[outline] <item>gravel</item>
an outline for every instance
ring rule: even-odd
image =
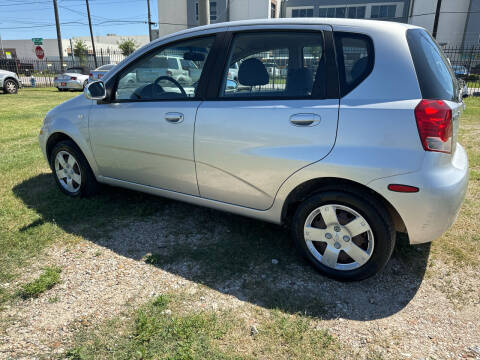
[[[17,286],[36,276],[45,264],[62,267],[61,283],[37,298],[26,301],[17,300],[0,313],[0,359],[32,359],[43,354],[53,355],[63,353],[68,347],[76,328],[93,326],[150,300],[157,295],[181,290],[193,294],[202,286],[202,295],[192,307],[207,308],[217,311],[239,307],[261,306],[266,300],[248,293],[246,284],[257,281],[253,287],[268,283],[276,289],[285,289],[299,297],[310,294],[320,297],[324,303],[323,314],[314,320],[319,328],[328,328],[341,343],[357,352],[360,358],[375,350],[387,358],[422,359],[480,359],[480,299],[478,269],[468,268],[456,273],[448,266],[438,261],[429,265],[427,276],[414,277],[411,268],[395,257],[380,275],[360,283],[340,283],[326,279],[313,271],[299,259],[286,268],[281,268],[286,261],[269,258],[265,264],[216,286],[203,286],[194,281],[196,267],[178,260],[173,267],[157,267],[145,263],[144,256],[154,249],[161,251],[184,241],[186,236],[172,235],[168,218],[161,221],[153,217],[147,220],[121,225],[108,238],[93,242],[86,240],[71,246],[53,246],[48,251],[48,256],[36,264],[17,283],[0,284],[4,287]],[[220,224],[199,236],[192,234],[187,237],[193,246],[201,246],[203,241],[214,241],[218,234],[228,230]],[[187,220],[183,226],[190,229],[207,221],[197,214],[194,220]],[[257,325],[252,325],[250,333],[253,337],[258,332]]]

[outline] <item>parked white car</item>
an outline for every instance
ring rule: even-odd
[[[16,73],[4,70],[0,70],[0,89],[2,89],[4,93],[11,94],[16,94],[21,86],[22,85]]]
[[[78,90],[83,90],[88,82],[90,73],[87,68],[83,67],[70,67],[62,74],[54,77],[54,85],[59,91]]]
[[[441,236],[454,223],[466,193],[468,182],[468,161],[465,149],[457,142],[460,117],[464,107],[452,68],[439,46],[426,30],[412,25],[390,22],[364,20],[316,18],[242,21],[189,29],[150,43],[138,51],[124,63],[106,74],[102,80],[88,84],[84,97],[78,97],[58,106],[46,115],[39,138],[41,148],[50,166],[59,189],[70,197],[90,196],[98,191],[100,183],[146,192],[284,225],[289,228],[300,252],[322,274],[345,281],[366,279],[383,269],[394,250],[397,231],[407,233],[411,244],[430,242]],[[165,73],[164,60],[172,53],[194,61],[202,73],[199,82],[189,84],[190,92],[178,81],[174,72]],[[284,53],[288,48],[288,73],[282,86],[273,87],[264,54]],[[228,78],[229,64],[239,62],[238,82]],[[135,72],[143,80],[132,86],[122,82]],[[321,56],[311,59],[305,49],[315,47]]]
[[[114,64],[105,64],[107,65],[103,65],[94,70],[90,72],[89,77],[89,82],[100,80],[101,80],[104,75],[116,65]]]

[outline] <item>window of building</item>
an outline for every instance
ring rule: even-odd
[[[357,7],[349,7],[348,10],[348,18],[365,18],[366,8],[365,6],[359,6]]]
[[[397,5],[376,5],[371,7],[371,18],[395,18],[396,10]]]
[[[210,1],[210,21],[216,21],[217,19],[217,5],[216,1]],[[198,2],[196,2],[195,7],[195,11],[196,21],[200,20],[199,19],[199,6]]]
[[[313,8],[307,8],[305,9],[292,9],[292,16],[293,18],[306,17],[313,17]]]
[[[358,7],[346,7],[324,8],[319,8],[319,17],[346,18],[344,17],[355,18],[365,18],[366,6],[360,6]]]
[[[271,4],[271,18],[276,18],[276,4],[272,3]]]

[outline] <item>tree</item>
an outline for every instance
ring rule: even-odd
[[[127,56],[134,52],[138,46],[134,40],[132,39],[122,39],[119,43],[118,41],[118,46],[124,56]]]
[[[75,40],[73,47],[73,52],[76,57],[80,59],[80,64],[85,64],[88,51],[87,44],[82,40]]]

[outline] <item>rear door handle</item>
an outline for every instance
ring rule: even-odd
[[[320,115],[312,113],[298,113],[300,114],[295,114],[290,117],[290,121],[293,125],[298,126],[314,126],[319,124],[321,120],[321,119]]]
[[[167,122],[174,123],[180,123],[183,121],[184,117],[185,116],[181,113],[174,112],[170,112],[165,114],[165,119]]]

